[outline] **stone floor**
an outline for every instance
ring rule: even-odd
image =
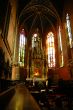
[[[40,110],[40,108],[38,104],[37,103],[28,90],[24,85],[19,85],[15,87],[15,92],[11,99],[10,100],[8,104],[5,108],[5,110]],[[0,108],[0,110],[4,110],[2,109]],[[1,104],[1,106],[2,106],[2,105]]]
[[[30,90],[26,88],[28,87],[25,86],[25,84],[20,84],[16,86],[15,85],[14,92],[15,93],[10,93],[10,96],[7,96],[8,97],[4,96],[2,101],[4,101],[5,104],[7,100],[8,101],[9,100],[8,104],[7,102],[5,109],[2,109],[1,106],[3,106],[5,106],[1,104],[1,101],[0,103],[1,105],[0,104],[0,110],[73,110],[73,100],[70,98],[64,95],[64,96],[60,94],[55,95],[57,94],[50,95],[45,93],[47,92],[40,93],[40,92],[35,90],[34,92],[32,88]],[[6,97],[6,99],[4,98],[5,97]],[[9,97],[10,97],[10,101],[9,98]],[[11,95],[12,94],[14,95]]]

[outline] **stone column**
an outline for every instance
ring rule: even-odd
[[[13,40],[14,38],[13,42],[13,46],[12,59],[12,80],[18,80],[19,78],[19,72],[18,59],[18,54],[19,44],[18,46],[19,42],[19,39],[17,29],[18,28],[17,24],[16,13],[16,8],[17,8],[16,4],[17,2],[16,1],[18,0],[14,1],[16,0],[12,0],[11,3],[12,7],[11,14],[12,15],[11,20],[12,18],[14,23],[13,32]]]
[[[17,26],[15,30],[16,30],[14,37],[14,48],[13,55],[12,68],[12,80],[19,80],[19,71],[18,58],[18,54],[19,44],[18,46],[19,42],[19,38],[17,32]]]

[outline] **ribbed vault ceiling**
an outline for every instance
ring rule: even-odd
[[[54,30],[55,28],[55,26],[57,22],[59,19],[59,15],[57,11],[53,5],[51,1],[50,3],[50,0],[30,0],[32,1],[28,2],[27,3],[23,8],[20,13],[18,17],[20,27],[22,24],[24,28],[25,26],[29,33],[30,33],[34,32],[37,28],[41,31],[42,35],[47,32],[47,31],[51,29]]]
[[[67,0],[17,0],[17,20],[20,28],[20,26],[21,26],[25,27],[28,33],[29,33],[33,32],[36,28],[40,28],[39,29],[43,36],[47,31],[48,31],[52,29],[55,29],[56,27],[56,23],[58,22],[59,18],[60,15],[60,19],[61,18],[63,10],[63,6],[64,2],[65,1]],[[0,20],[0,27],[2,27],[3,29],[6,13],[8,0],[0,0],[0,17],[1,15]]]
[[[62,19],[60,19],[62,15],[63,9],[64,0],[19,0],[18,5],[18,24],[20,28],[21,26],[27,30],[28,35],[27,35],[28,37],[31,36],[32,33],[36,32],[37,28],[41,34],[42,40],[43,45],[45,45],[45,43],[46,37],[45,37],[49,31],[55,31],[56,33],[57,29],[57,23]]]

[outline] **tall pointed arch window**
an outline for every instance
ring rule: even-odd
[[[48,58],[48,67],[51,67],[49,68],[54,67],[55,67],[55,49],[54,40],[54,36],[52,32],[49,32],[47,36],[47,46]]]
[[[61,29],[59,25],[58,39],[59,49],[60,56],[59,54],[59,62],[61,67],[64,65],[63,54],[62,42]]]
[[[36,40],[37,42],[37,36],[39,36],[35,33],[32,38],[32,48],[36,47],[35,46]]]
[[[42,49],[41,38],[39,37],[39,33],[35,33],[34,35],[33,33],[32,40],[32,53],[34,58],[40,58],[41,56],[41,47]]]
[[[73,47],[72,42],[72,34],[71,30],[70,17],[68,13],[66,15],[66,25],[67,29],[68,39],[70,47],[71,49]]]
[[[26,39],[25,38],[24,29],[22,29],[22,30],[19,37],[19,64],[20,66],[24,66],[24,62],[25,50],[25,43]]]

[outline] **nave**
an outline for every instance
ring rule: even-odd
[[[43,86],[41,87],[37,87],[39,86],[37,85],[34,86],[29,84],[29,85],[24,82],[20,82],[22,83],[15,83],[17,84],[11,87],[7,90],[2,92],[1,94],[0,92],[0,110],[73,110],[73,94],[71,97],[71,94],[65,93],[68,92],[68,88],[67,87],[67,91],[65,91],[66,87],[65,89],[63,88],[60,90],[59,91],[60,88],[56,86],[52,85],[52,86],[47,88]],[[70,93],[72,93],[71,89],[69,92]],[[41,84],[39,85],[41,86]]]
[[[30,93],[29,92],[27,88],[26,89],[25,85],[18,85],[14,87],[14,89],[13,87],[11,91],[8,92],[10,93],[5,93],[5,95],[9,96],[7,97],[3,95],[2,98],[2,103],[1,100],[1,95],[0,98],[0,110],[40,110],[40,109],[37,103]]]

